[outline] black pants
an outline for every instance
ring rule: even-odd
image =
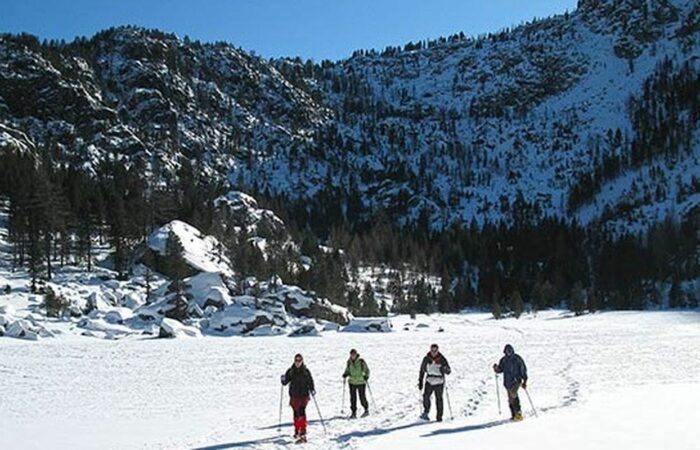
[[[368,409],[368,403],[366,397],[366,385],[357,385],[349,384],[350,388],[350,405],[352,413],[355,413],[357,409],[357,394],[359,393],[360,400],[361,404],[366,412]]]
[[[430,398],[433,392],[435,393],[436,406],[437,412],[437,420],[441,420],[443,415],[443,396],[444,384],[431,385],[431,384],[426,382],[424,391],[423,396],[424,412],[426,415],[429,414],[431,406],[431,402]]]

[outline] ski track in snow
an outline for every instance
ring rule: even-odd
[[[95,340],[65,333],[56,338],[34,342],[0,339],[0,448],[76,448],[163,449],[200,448],[210,450],[234,448],[283,449],[292,442],[291,412],[284,389],[281,434],[277,431],[280,387],[279,376],[291,363],[294,353],[302,352],[317,384],[317,401],[326,420],[325,436],[313,401],[306,410],[310,420],[308,449],[360,449],[378,440],[419,432],[422,437],[491,429],[505,425],[508,411],[505,390],[499,386],[503,415],[498,415],[492,364],[500,358],[503,345],[509,341],[526,360],[530,377],[529,390],[541,417],[555,416],[585,404],[590,395],[632,385],[700,382],[700,359],[687,357],[700,351],[700,313],[692,312],[601,313],[572,319],[557,311],[495,322],[487,314],[437,315],[417,320],[430,326],[404,332],[402,325],[410,320],[406,317],[393,318],[395,332],[379,334],[325,332],[321,337],[216,338],[163,340],[147,338],[112,341]],[[421,398],[417,385],[419,363],[433,341],[438,343],[454,369],[447,379],[454,421],[445,402],[445,423],[419,422]],[[371,367],[370,384],[378,409],[374,411],[369,393],[371,417],[352,420],[341,417],[342,373],[349,348],[357,348]],[[520,396],[525,415],[533,416],[525,393]],[[349,415],[349,398],[346,394],[344,412]]]

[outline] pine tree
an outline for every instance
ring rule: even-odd
[[[491,310],[493,317],[497,320],[501,319],[502,315],[502,310],[499,301],[494,297],[492,304]]]
[[[444,269],[441,281],[441,289],[438,298],[438,311],[444,313],[452,312],[455,309],[454,302],[455,304],[453,295],[451,291],[451,284],[452,286],[451,278],[448,272]]]
[[[48,317],[60,317],[63,313],[67,305],[66,300],[61,296],[55,293],[53,289],[49,287],[46,288],[45,299],[44,304],[46,309],[46,313]]]
[[[671,287],[669,291],[669,308],[676,308],[683,307],[683,295],[679,279],[675,274],[672,279]]]
[[[170,231],[166,243],[165,258],[161,264],[160,271],[171,279],[170,291],[180,294],[184,292],[186,287],[183,281],[189,274],[191,270],[184,259],[183,255],[184,251],[180,238],[172,231]]]
[[[375,298],[374,291],[370,283],[367,282],[364,287],[361,298],[361,316],[372,317],[379,315],[379,309]]]
[[[573,286],[570,295],[570,300],[569,309],[574,312],[576,316],[582,315],[584,311],[585,305],[585,293],[581,283],[582,282],[576,281]]]
[[[511,309],[515,317],[515,318],[519,318],[522,314],[524,309],[524,304],[520,292],[516,289],[511,295]]]
[[[359,312],[360,306],[360,300],[356,288],[350,288],[347,293],[347,307],[351,313],[356,314]]]

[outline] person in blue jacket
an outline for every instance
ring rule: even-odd
[[[519,355],[514,352],[514,348],[508,343],[504,348],[504,354],[499,363],[493,365],[493,370],[497,373],[503,373],[504,377],[503,383],[508,395],[509,406],[512,420],[519,421],[523,419],[518,393],[518,389],[522,386],[523,390],[527,388],[527,369],[524,361]]]

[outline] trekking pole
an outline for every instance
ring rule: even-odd
[[[528,390],[525,388],[523,388],[526,393],[527,396],[532,408],[533,412],[536,418],[538,416],[537,413],[536,409],[530,395]]]
[[[370,396],[373,407],[375,411],[377,411],[376,402],[375,402],[371,387],[369,381],[367,380],[366,382],[367,386]]]
[[[343,387],[342,398],[340,414],[344,414],[344,406],[346,391],[346,378],[343,378]]]
[[[281,384],[280,391],[279,413],[278,422],[278,427],[276,431],[281,432],[282,415],[283,401],[283,396],[284,386],[282,385]]]
[[[454,418],[452,410],[451,403],[449,395],[449,391],[446,382],[444,384],[446,397],[449,411],[450,413],[451,420],[454,420]]]
[[[321,422],[324,430],[324,434],[328,434],[327,433],[325,422],[322,416],[320,409],[316,400],[315,395],[312,394],[312,397],[319,416]]]
[[[494,378],[496,387],[497,398],[498,410],[500,416],[502,413],[501,409],[500,394],[500,390],[498,380],[498,376],[495,372],[494,374]]]

